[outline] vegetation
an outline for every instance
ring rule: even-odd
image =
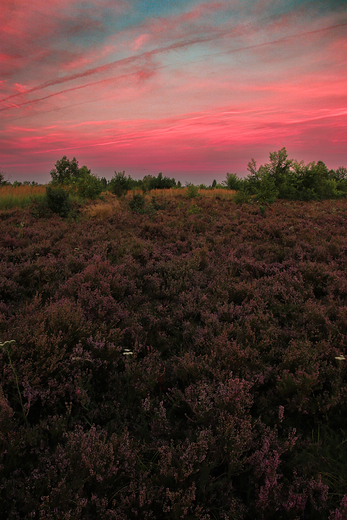
[[[283,148],[277,152],[270,153],[270,162],[257,168],[255,160],[251,160],[248,165],[249,174],[245,179],[238,178],[236,174],[227,174],[227,188],[239,191],[238,198],[239,202],[249,201],[253,199],[259,202],[272,203],[277,199],[288,200],[314,200],[335,199],[347,196],[347,169],[343,167],[333,170],[328,170],[327,166],[321,161],[306,164],[288,158],[287,150]]]
[[[48,186],[46,189],[46,195],[47,205],[50,210],[54,213],[58,214],[62,217],[66,217],[70,210],[69,195],[64,189],[60,187]]]
[[[70,161],[65,155],[62,159],[57,161],[54,168],[51,170],[50,174],[52,179],[51,184],[54,186],[64,187],[65,190],[82,198],[93,199],[97,198],[100,194],[104,187],[104,183],[90,172],[92,171],[85,166],[78,168],[78,162],[75,157]]]
[[[0,187],[0,210],[5,210],[13,208],[25,208],[31,205],[34,200],[43,200],[45,197],[46,188],[44,186],[22,185],[17,186],[6,183]]]
[[[328,170],[327,166],[321,161],[306,164],[288,158],[287,149],[283,148],[276,152],[270,153],[270,162],[257,168],[256,162],[253,158],[248,164],[248,175],[243,178],[234,173],[226,173],[226,181],[219,185],[214,179],[211,186],[186,183],[186,188],[182,188],[181,183],[176,183],[175,178],[163,177],[161,171],[157,176],[147,175],[141,180],[134,180],[130,175],[126,176],[125,172],[115,172],[111,180],[107,181],[104,177],[100,179],[85,166],[79,167],[75,156],[71,161],[65,156],[56,162],[55,167],[50,171],[52,187],[63,189],[75,200],[83,201],[98,199],[103,191],[108,191],[120,198],[124,197],[128,192],[133,191],[135,199],[131,204],[137,206],[140,202],[139,196],[153,191],[183,190],[188,198],[195,198],[201,194],[208,195],[211,191],[216,195],[222,191],[235,193],[235,203],[256,202],[265,210],[265,206],[273,203],[276,199],[287,200],[301,200],[306,201],[344,198],[347,194],[347,168],[341,166],[335,170]],[[28,206],[36,195],[42,195],[42,191],[32,191],[32,197],[21,197],[13,199],[6,197],[3,188],[11,186],[9,182],[4,180],[4,173],[0,170],[0,209],[12,208],[16,204],[21,207]],[[22,183],[15,181],[11,188],[28,186],[33,187],[38,183],[26,181]],[[41,209],[48,205],[48,199],[35,202]]]
[[[79,221],[67,220],[57,212],[38,220],[29,209],[0,213],[0,261],[0,520],[39,518],[52,519],[205,519],[271,520],[284,519],[341,520],[347,516],[347,361],[346,200],[282,201],[237,204],[227,197],[228,190],[199,189],[200,197],[187,198],[187,188],[150,192],[135,191],[119,198],[107,192],[84,207]],[[50,193],[60,193],[61,185],[53,185]]]

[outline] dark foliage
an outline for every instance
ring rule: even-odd
[[[132,211],[139,213],[144,213],[145,205],[145,198],[143,195],[139,194],[134,194],[132,198],[129,202],[129,206]]]
[[[0,520],[34,519],[135,519],[344,520],[347,509],[347,422],[347,360],[347,299],[347,206],[344,200],[316,202],[275,202],[271,207],[217,200],[202,196],[195,199],[168,197],[165,201],[159,196],[150,204],[151,212],[129,211],[128,201],[120,199],[122,210],[106,220],[57,221],[57,215],[39,221],[24,210],[0,215]]]
[[[84,199],[94,199],[98,197],[105,186],[106,179],[101,180],[96,176],[92,174],[90,169],[86,166],[78,167],[78,162],[75,157],[70,161],[65,155],[62,159],[57,161],[50,173],[52,179],[51,184],[55,187],[62,187]]]
[[[69,195],[62,187],[47,186],[46,191],[46,201],[48,208],[54,213],[58,213],[61,217],[65,217],[68,215],[70,208]]]
[[[126,192],[132,188],[132,180],[129,175],[127,178],[124,171],[122,172],[115,172],[114,176],[109,183],[108,187],[112,193],[113,193],[118,197],[120,197],[126,194]]]
[[[226,184],[228,188],[238,190],[236,201],[240,203],[254,199],[260,202],[273,203],[276,198],[282,199],[307,201],[312,200],[336,199],[347,196],[347,172],[346,168],[341,167],[336,170],[328,170],[327,166],[321,161],[305,164],[288,158],[287,150],[283,148],[277,152],[270,153],[270,162],[257,168],[255,160],[251,160],[248,165],[249,176],[242,179],[233,174],[227,174]]]
[[[52,184],[59,185],[63,184],[67,184],[73,180],[78,178],[79,173],[78,162],[75,157],[70,161],[65,155],[61,160],[57,160],[55,167],[51,170],[50,174],[52,179]]]

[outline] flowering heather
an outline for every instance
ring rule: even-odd
[[[32,519],[168,519],[341,520],[346,518],[347,460],[347,268],[347,204],[344,200],[316,202],[275,202],[271,209],[210,197],[165,196],[158,194],[155,201],[145,200],[151,211],[130,211],[126,197],[108,208],[87,210],[74,222],[56,216],[36,219],[29,210],[4,211],[0,217],[0,520]]]

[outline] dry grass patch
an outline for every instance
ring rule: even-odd
[[[104,192],[100,194],[103,198],[103,200],[94,201],[87,205],[83,208],[82,213],[85,217],[90,218],[94,218],[102,220],[106,220],[112,215],[121,211],[120,203],[116,196],[109,192]]]
[[[150,201],[152,197],[158,198],[163,197],[187,197],[187,188],[178,188],[162,189],[152,190],[144,194],[146,202]],[[204,197],[214,198],[221,199],[232,199],[236,193],[236,190],[223,189],[219,189],[215,188],[211,190],[207,189],[199,189],[198,192],[199,196]],[[125,198],[129,201],[133,196],[133,194],[143,194],[143,191],[139,189],[135,189],[127,192]]]

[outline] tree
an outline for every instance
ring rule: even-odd
[[[115,172],[114,176],[111,180],[109,184],[111,190],[117,197],[121,197],[122,195],[126,194],[127,191],[131,189],[132,185],[132,180],[130,176],[126,177],[125,175],[125,171],[121,172]]]
[[[265,167],[269,172],[273,178],[276,186],[279,188],[285,181],[286,177],[289,173],[293,164],[293,160],[288,159],[288,155],[285,147],[277,152],[270,153],[270,164],[266,164]]]
[[[58,185],[69,184],[73,179],[77,179],[79,177],[79,173],[78,162],[75,157],[71,161],[64,155],[63,158],[55,163],[55,168],[52,169],[50,173],[52,180],[52,185]],[[85,166],[81,168],[86,168]]]
[[[242,187],[243,179],[238,178],[236,174],[234,173],[227,173],[227,178],[226,185],[228,189],[237,191],[241,189]]]
[[[176,186],[176,182],[174,178],[171,179],[167,177],[163,177],[161,172],[160,172],[157,177],[152,176],[149,182],[148,187],[149,190],[160,189],[168,189],[172,188]]]
[[[107,188],[108,183],[106,178],[104,177],[103,176],[100,180],[102,187],[103,190],[106,190]]]
[[[77,180],[73,179],[72,183],[76,188],[77,194],[82,197],[89,199],[93,199],[97,198],[100,194],[103,188],[103,186],[101,182],[95,175],[91,174],[91,170],[86,167],[87,166],[82,166],[79,170]]]
[[[90,169],[84,165],[80,168],[78,166],[78,162],[75,157],[70,161],[65,155],[62,159],[57,161],[54,168],[50,172],[52,178],[51,185],[63,187],[62,186],[70,192],[76,193],[80,197],[91,199],[95,199],[102,191],[102,183],[96,176],[92,174]]]
[[[0,186],[5,186],[9,184],[11,183],[7,180],[5,180],[5,173],[4,171],[0,169]]]

